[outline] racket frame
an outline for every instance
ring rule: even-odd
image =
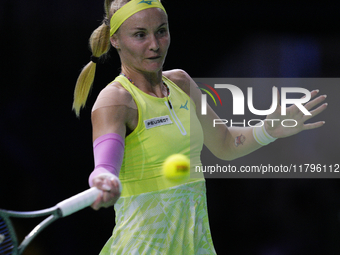
[[[4,221],[6,225],[10,235],[13,246],[12,255],[21,255],[24,250],[31,241],[44,229],[49,225],[56,220],[60,218],[65,217],[86,207],[90,205],[94,202],[98,195],[103,192],[95,187],[91,188],[71,197],[60,202],[56,205],[50,208],[34,211],[16,211],[6,210],[0,209],[0,216]],[[49,215],[49,216],[39,223],[24,239],[18,247],[18,240],[12,223],[10,217],[21,218],[33,218],[46,216]]]
[[[50,208],[42,210],[34,211],[20,212],[0,209],[0,216],[5,222],[9,231],[12,240],[13,246],[12,255],[20,255],[31,241],[44,229],[53,222],[62,216],[61,210],[56,206]],[[45,215],[50,215],[42,221],[35,227],[31,231],[24,239],[18,247],[18,242],[14,227],[13,226],[10,217],[21,218],[33,218],[47,216]]]

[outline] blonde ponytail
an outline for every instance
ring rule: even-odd
[[[89,41],[91,52],[92,50],[92,60],[84,67],[79,76],[75,87],[74,94],[73,109],[79,118],[81,108],[84,107],[86,102],[94,80],[96,68],[96,63],[92,62],[96,59],[107,53],[109,51],[111,43],[110,42],[110,20],[114,13],[124,5],[131,0],[104,0],[105,17],[102,23],[92,34]]]
[[[104,3],[105,14],[106,14],[101,26],[98,27],[92,34],[89,41],[90,48],[92,52],[92,56],[95,58],[98,58],[105,54],[109,51],[110,47],[110,20],[115,11],[131,0],[105,0]],[[79,76],[75,87],[74,94],[73,109],[79,118],[81,108],[83,108],[86,102],[94,80],[96,68],[96,64],[92,60],[84,67]]]
[[[114,13],[124,5],[131,0],[105,0],[104,3],[105,14],[106,14],[102,25],[97,28],[92,34],[89,41],[90,47],[92,52],[93,60],[100,57],[108,52],[110,48],[110,20]],[[94,80],[96,68],[96,64],[92,60],[84,67],[79,76],[76,85],[74,92],[73,110],[79,118],[80,111],[85,105]]]
[[[84,107],[89,93],[91,89],[94,80],[96,68],[96,63],[91,61],[84,67],[79,76],[75,87],[74,94],[73,109],[79,118],[80,113],[80,109]],[[93,32],[89,40],[89,45],[92,52],[92,56],[98,58],[105,54],[109,51],[110,47],[110,27],[107,25],[106,18],[103,23]]]

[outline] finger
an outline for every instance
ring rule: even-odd
[[[110,192],[103,192],[103,203],[107,203],[111,201],[114,197],[114,196],[115,195]]]
[[[305,105],[304,107],[308,110],[312,109],[312,108],[321,103],[327,98],[327,95],[322,95],[311,101],[306,104]]]
[[[108,193],[110,195],[115,195],[120,194],[119,189],[119,181],[118,183],[117,179],[108,179],[104,180],[103,186],[102,186],[105,191],[104,194]],[[106,199],[105,200],[106,202]]]
[[[101,193],[100,193],[95,201],[91,206],[94,210],[99,210],[101,202],[102,202],[102,198],[103,194]]]
[[[104,192],[103,196],[102,205],[102,206],[107,207],[111,206],[112,205],[117,201],[120,196],[120,194],[118,193]]]
[[[115,190],[113,191],[116,193],[120,193],[120,182],[116,179],[112,179],[111,182]]]
[[[315,97],[319,92],[319,90],[317,89],[315,90],[314,90],[310,92],[311,94],[311,99]],[[301,99],[306,98],[306,96],[305,94],[302,98],[301,96]]]
[[[306,121],[313,117],[314,117],[321,113],[325,110],[327,109],[328,103],[325,103],[323,104],[315,109],[315,110],[310,111],[311,115],[307,115],[305,116],[305,120],[303,121]]]
[[[107,182],[106,184],[104,180],[100,180],[102,181],[97,181],[94,186],[100,190],[103,191],[110,191],[111,189],[110,185],[107,184]]]
[[[317,89],[312,91],[311,92],[311,99],[315,97],[319,92],[319,90]]]
[[[113,188],[112,182],[108,179],[104,179],[102,185],[102,190],[105,191],[110,192]]]
[[[309,130],[321,127],[326,123],[324,121],[320,121],[318,122],[305,124],[303,129],[305,130]]]
[[[96,188],[100,188],[103,182],[103,179],[97,178],[96,177],[93,181],[93,186],[98,187]]]

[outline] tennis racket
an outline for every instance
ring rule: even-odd
[[[46,209],[35,211],[21,212],[5,210],[0,209],[0,255],[18,255],[22,254],[24,250],[31,241],[45,228],[50,224],[56,220],[60,218],[65,217],[86,207],[92,204],[96,199],[98,195],[102,192],[95,187],[89,189],[67,199],[62,201],[53,207]],[[31,231],[19,245],[17,237],[14,228],[10,219],[11,217],[18,218],[28,218],[41,217],[44,216],[48,216]]]

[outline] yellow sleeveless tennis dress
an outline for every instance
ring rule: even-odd
[[[103,248],[100,255],[185,255],[216,254],[213,245],[209,225],[207,211],[205,181],[202,175],[182,182],[171,182],[162,175],[162,164],[167,157],[176,153],[182,153],[190,158],[192,171],[196,165],[201,165],[200,155],[203,144],[203,131],[195,113],[195,106],[190,97],[171,81],[163,76],[163,82],[168,86],[170,93],[168,97],[159,98],[148,95],[129,82],[125,76],[119,76],[114,80],[120,83],[132,96],[138,106],[138,124],[135,130],[125,138],[124,160],[119,175],[123,188],[121,196],[115,205],[116,224],[112,235]],[[190,115],[191,107],[193,111]]]

